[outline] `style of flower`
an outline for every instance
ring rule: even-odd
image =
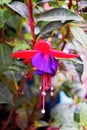
[[[37,41],[35,45],[34,46],[33,50],[24,50],[17,52],[13,53],[12,56],[14,58],[21,58],[25,60],[25,61],[29,61],[31,58],[32,64],[36,69],[36,74],[40,75],[41,76],[41,80],[40,84],[42,99],[43,100],[42,107],[42,113],[45,113],[45,99],[46,91],[49,89],[51,93],[52,96],[53,94],[52,79],[52,77],[56,74],[58,67],[58,62],[56,58],[76,58],[80,56],[77,54],[71,54],[67,53],[57,50],[51,48],[51,43],[47,41],[40,39],[42,40]]]

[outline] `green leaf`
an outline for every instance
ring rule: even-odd
[[[0,104],[7,103],[9,103],[13,105],[13,99],[12,95],[7,87],[5,87],[0,81]]]
[[[54,30],[55,29],[57,29],[61,27],[67,23],[62,23],[59,21],[54,21],[56,22],[51,22],[46,25],[42,28],[42,32],[41,30],[42,35]]]
[[[77,108],[74,113],[74,121],[79,122],[80,122],[80,112]]]
[[[23,50],[30,49],[30,46],[24,42],[20,41],[18,41],[18,45],[13,49],[13,52],[20,51],[18,50]]]
[[[86,49],[87,49],[87,36],[83,29],[77,26],[71,26],[70,29],[72,34],[79,43],[81,43],[82,46]]]
[[[0,5],[3,5],[5,2],[7,4],[8,3],[12,1],[13,0],[0,0]]]
[[[7,21],[8,19],[11,15],[11,13],[9,9],[3,8],[5,9],[0,9],[0,28],[2,28]]]
[[[42,0],[36,3],[40,5],[48,2],[53,2],[57,0]]]
[[[13,71],[12,70],[4,72],[4,76],[8,76],[7,77],[9,81],[14,81],[12,80],[18,81],[22,78],[24,74],[22,70],[22,68],[20,73],[19,70]]]
[[[0,43],[0,72],[2,72],[8,70],[8,66],[11,65],[11,64],[13,60],[11,57],[11,51],[8,45],[2,43],[1,45]]]
[[[7,77],[5,74],[0,73],[0,79],[3,84],[7,87],[8,87],[8,88],[15,96],[16,93],[15,82]]]
[[[31,35],[31,31],[30,33],[28,32],[24,34],[25,39],[27,40],[31,40],[32,36]]]
[[[13,64],[14,65],[8,66],[9,70],[18,71],[19,72],[23,71],[24,67],[17,66]]]
[[[78,123],[73,121],[74,122],[69,122],[64,124],[60,129],[61,130],[81,130],[79,124]]]
[[[44,127],[48,126],[48,123],[42,120],[38,121],[35,121],[34,124],[35,127]]]
[[[12,15],[8,20],[6,24],[7,25],[12,28],[18,31],[20,27],[21,21],[22,21],[20,17],[17,15]]]
[[[72,59],[68,60],[74,62],[72,63],[82,64],[84,63],[80,60],[75,58],[76,59]]]
[[[87,128],[87,105],[84,101],[82,104],[81,102],[80,115],[80,120],[81,124]]]
[[[60,104],[56,105],[51,111],[51,115],[50,113],[52,119],[53,119],[54,122],[52,122],[52,126],[54,127],[58,127],[59,125],[63,125],[66,121],[68,123],[73,121],[73,115],[72,108],[70,108],[68,104]],[[67,116],[66,117],[66,115],[67,115]]]
[[[16,123],[19,128],[21,128],[21,130],[24,130],[26,128],[28,120],[28,118],[27,114],[26,109],[25,109],[21,107],[16,110],[16,111],[19,116],[16,118]]]
[[[78,21],[82,21],[83,19],[83,18],[79,16],[75,13],[68,9],[64,8],[60,8],[62,7],[58,8],[55,8],[47,11],[37,18],[35,19],[38,21],[52,21],[50,22],[55,21],[61,21],[63,23],[66,21],[72,21],[70,20]]]
[[[81,16],[83,16],[83,17],[86,22],[87,18],[87,12],[83,12],[82,11]]]
[[[71,91],[73,88],[73,83],[69,80],[65,80],[67,81],[64,81],[60,87],[65,93],[68,97],[72,97],[73,95],[72,91]]]
[[[14,11],[21,15],[22,17],[26,18],[28,15],[28,11],[27,7],[24,3],[17,1],[15,1],[11,3],[6,5]]]

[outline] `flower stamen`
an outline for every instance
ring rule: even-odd
[[[44,96],[45,92],[42,96],[42,110],[41,111],[43,115],[45,112],[45,94]]]

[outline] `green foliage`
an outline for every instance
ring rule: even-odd
[[[60,89],[64,91],[65,92],[67,96],[72,97],[73,95],[72,91],[71,91],[73,88],[73,83],[68,80],[64,81],[60,87]]]
[[[11,2],[13,0],[0,0],[0,5],[6,4]]]
[[[6,88],[7,86],[10,91],[11,91],[12,95],[15,95],[16,93],[16,87],[17,87],[15,83],[15,79],[14,78],[10,79],[9,76],[4,75],[6,74],[1,74],[0,72],[0,79],[4,86],[5,84]],[[13,75],[12,74],[12,76],[13,76]]]
[[[77,21],[82,21],[83,19],[83,18],[79,16],[75,13],[72,11],[65,8],[60,8],[62,7],[58,8],[55,8],[47,11],[40,16],[35,20],[40,21],[52,21],[50,22],[55,21],[61,21],[63,23],[66,21],[72,21],[70,20]]]
[[[86,107],[87,109],[87,104],[85,102],[81,104],[80,113],[80,122],[83,126],[87,128],[87,111]]]
[[[53,127],[56,127],[61,126],[66,123],[72,122],[73,120],[73,110],[72,112],[73,107],[70,108],[68,104],[59,104],[57,105],[53,108],[51,112],[51,116],[52,122],[51,123]]]
[[[74,119],[77,123],[78,121],[78,125],[79,124],[85,128],[87,128],[87,108],[86,110],[87,106],[87,103],[85,102],[80,102],[77,107],[74,113]]]
[[[74,113],[74,121],[79,122],[80,122],[80,113],[78,109],[76,109]]]
[[[17,15],[11,15],[11,18],[10,16],[6,24],[11,28],[17,30],[18,31],[20,27],[20,25],[22,21],[22,19]]]
[[[41,33],[43,35],[52,31],[56,29],[58,29],[62,27],[67,24],[66,22],[64,23],[57,21],[53,22],[51,22],[47,24],[42,28]]]
[[[36,121],[35,120],[34,125],[36,128],[40,127],[40,128],[48,126],[48,123],[42,120],[38,121]]]
[[[14,46],[13,52],[20,51],[18,50],[23,50],[30,49],[30,47],[27,43],[26,45],[26,42],[20,41],[19,40],[17,44],[15,48]]]
[[[78,42],[81,43],[82,46],[86,49],[87,49],[87,36],[83,29],[81,27],[75,26],[71,26],[70,28],[73,35]]]
[[[0,63],[0,72],[4,72],[4,71],[8,70],[8,68],[12,63],[13,59],[11,57],[11,51],[9,46],[3,43],[1,43],[0,46],[0,58],[1,56]]]
[[[0,82],[0,104],[8,104],[6,103],[13,105],[14,105],[13,100],[12,94],[11,93],[7,87],[5,86]]]
[[[5,8],[4,9],[0,9],[0,28],[2,28],[4,26],[8,19],[11,15],[11,13],[9,9]]]
[[[10,4],[7,4],[7,6],[17,13],[21,15],[22,17],[26,18],[28,16],[28,12],[27,7],[24,3],[17,1],[13,1],[15,2],[11,2]]]
[[[76,122],[70,122],[72,123],[67,123],[61,128],[59,129],[62,130],[81,130],[79,124]]]
[[[85,97],[86,92],[83,88],[83,84],[85,81],[82,82],[82,75],[84,68],[84,64],[81,60],[82,58],[80,54],[84,53],[85,58],[87,61],[87,51],[86,53],[87,45],[87,21],[86,23],[87,17],[87,4],[86,0],[85,0],[80,3],[80,1],[76,2],[75,0],[71,3],[68,3],[71,1],[63,0],[32,0],[33,10],[34,11],[29,14],[29,11],[32,11],[31,7],[30,5],[30,10],[27,4],[27,0],[0,0],[0,128],[3,128],[7,130],[18,129],[25,130],[31,130],[33,125],[34,128],[42,127],[40,128],[49,126],[53,128],[56,128],[60,130],[83,130],[83,128],[87,128],[87,105],[84,98],[84,101],[78,110],[77,103],[83,101],[84,95]],[[46,102],[48,106],[48,111],[47,115],[42,115],[40,111],[42,103],[42,97],[41,97],[39,88],[41,75],[37,76],[35,73],[36,67],[35,69],[30,60],[25,66],[23,59],[13,59],[11,55],[13,53],[21,50],[25,50],[34,49],[32,44],[40,39],[47,40],[51,42],[53,48],[65,51],[72,53],[79,53],[80,57],[77,59],[71,59],[66,62],[62,59],[56,58],[58,61],[58,69],[57,73],[54,78],[56,80],[52,82],[54,89],[54,95],[52,98],[49,94],[49,90],[46,96]],[[58,95],[61,90],[69,97],[73,98],[75,103],[71,104],[56,104]],[[7,111],[9,110],[9,115],[8,112],[5,118],[2,114],[2,111]],[[3,104],[8,105],[8,108],[4,106],[4,110],[2,108]],[[68,4],[72,4],[70,9],[68,9]],[[31,20],[34,19],[34,23],[30,23]],[[48,118],[48,112],[50,116],[48,120]],[[78,9],[76,8],[78,3]],[[33,38],[35,34],[35,39]],[[62,127],[59,129],[60,125]],[[32,28],[35,27],[35,30]]]
[[[18,108],[17,111],[16,111],[19,116],[17,119],[17,123],[18,127],[22,129],[22,130],[26,128],[25,127],[27,126],[27,121],[28,121],[27,117],[27,113],[25,109],[23,108]]]

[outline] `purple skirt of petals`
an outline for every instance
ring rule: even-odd
[[[41,74],[48,73],[52,75],[55,75],[56,71],[57,71],[58,63],[56,59],[51,55],[53,54],[44,54],[40,52],[38,53],[32,58],[32,62],[33,66],[35,66],[37,70],[36,72],[37,74]]]

